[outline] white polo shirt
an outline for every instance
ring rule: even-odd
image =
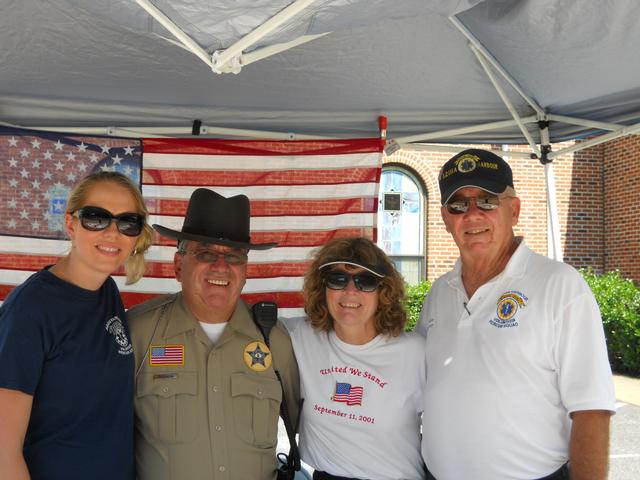
[[[422,452],[429,469],[438,480],[461,480],[532,479],[546,476],[561,467],[567,460],[571,425],[570,412],[584,410],[615,410],[615,395],[599,309],[590,289],[576,270],[569,266],[534,253],[522,241],[502,273],[477,290],[471,298],[467,298],[461,279],[461,262],[434,283],[423,306],[417,331],[427,335],[427,381],[423,422]]]

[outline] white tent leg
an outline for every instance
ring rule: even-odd
[[[538,121],[541,142],[540,149],[541,154],[539,158],[541,163],[544,167],[547,202],[547,247],[548,257],[559,261],[563,261],[563,256],[560,235],[560,230],[558,218],[555,179],[551,156],[551,150],[548,118],[545,116],[541,116]]]
[[[546,163],[544,166],[547,200],[548,226],[547,224],[548,236],[548,257],[559,261],[563,261],[563,255],[560,237],[560,231],[557,208],[555,178],[552,163]]]

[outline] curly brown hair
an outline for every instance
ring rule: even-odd
[[[316,330],[331,331],[333,327],[333,319],[329,312],[326,299],[325,272],[330,269],[326,267],[321,271],[320,266],[332,261],[343,260],[379,266],[386,274],[380,281],[378,292],[378,307],[375,314],[374,323],[377,333],[398,336],[402,331],[406,323],[407,317],[403,302],[405,295],[404,281],[402,277],[386,254],[369,239],[362,237],[334,239],[313,252],[312,261],[305,277],[303,291],[305,302],[305,311],[312,325]]]

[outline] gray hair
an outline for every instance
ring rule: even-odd
[[[182,239],[178,241],[177,248],[177,252],[182,255],[186,254],[187,250],[187,244],[188,240]]]

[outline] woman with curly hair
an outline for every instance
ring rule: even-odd
[[[424,339],[417,335],[405,333],[406,312],[403,307],[404,281],[386,254],[367,238],[342,238],[331,241],[315,253],[304,283],[306,321],[290,322],[290,333],[300,370],[301,395],[304,399],[300,428],[300,448],[302,459],[314,468],[314,480],[357,479],[421,479],[425,477],[420,451],[420,414],[423,407],[422,392],[425,381]]]
[[[148,215],[140,190],[125,176],[115,172],[99,172],[84,178],[72,191],[67,202],[64,224],[71,243],[70,252],[55,263],[35,273],[12,291],[0,308],[0,413],[0,478],[18,480],[134,479],[133,432],[134,356],[125,321],[123,304],[116,284],[110,275],[123,266],[130,284],[139,280],[145,272],[144,253],[151,244],[153,231],[146,221]]]

